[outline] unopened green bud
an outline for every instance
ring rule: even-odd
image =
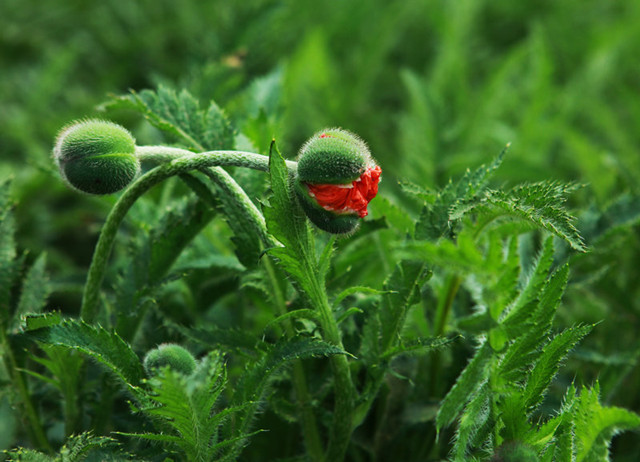
[[[119,125],[111,122],[91,119],[74,123],[63,129],[58,136],[54,149],[54,157],[63,178],[69,185],[78,190],[85,193],[102,195],[116,192],[124,188],[136,178],[140,171],[140,163],[135,154],[135,141],[133,137],[126,129]]]
[[[316,133],[302,148],[299,155],[295,189],[301,205],[310,220],[321,229],[331,233],[341,234],[353,232],[359,224],[359,219],[366,216],[368,203],[377,193],[381,170],[374,162],[365,143],[355,135],[345,130],[333,128]]]
[[[196,361],[192,354],[182,346],[175,344],[162,344],[154,349],[149,351],[145,357],[143,363],[145,370],[149,376],[156,375],[160,369],[167,367],[184,375],[189,375],[196,369]]]

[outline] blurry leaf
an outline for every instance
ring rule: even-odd
[[[0,325],[4,325],[8,321],[10,314],[10,301],[11,289],[16,278],[18,269],[15,260],[16,256],[15,241],[14,237],[15,229],[15,223],[9,198],[10,182],[7,180],[0,183]]]
[[[45,272],[46,258],[46,254],[42,253],[36,260],[28,272],[23,282],[21,294],[17,308],[16,315],[19,316],[29,313],[38,313],[44,306],[50,291],[48,279]]]
[[[22,320],[22,329],[26,331],[30,331],[59,324],[61,323],[63,319],[61,314],[58,310],[54,312],[49,312],[38,314],[29,314],[24,316]]]
[[[387,360],[399,355],[409,353],[422,353],[437,350],[445,347],[452,343],[454,339],[437,337],[433,338],[420,338],[401,343],[401,344],[391,348],[382,354],[380,360]]]

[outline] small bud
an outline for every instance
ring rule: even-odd
[[[499,447],[491,460],[493,462],[539,462],[539,457],[536,451],[529,445],[515,441],[506,443]]]
[[[322,230],[337,234],[353,232],[359,224],[359,218],[366,217],[368,203],[376,196],[381,172],[380,167],[375,164],[365,143],[355,135],[347,131],[339,129],[328,129],[315,134],[302,148],[298,160],[298,167],[295,188],[301,205],[310,220]]]
[[[149,376],[156,375],[160,369],[167,367],[186,376],[191,374],[196,369],[196,361],[189,351],[177,344],[162,344],[154,349],[149,351],[145,357],[143,363],[145,370]]]
[[[135,154],[135,141],[132,135],[124,128],[114,123],[100,120],[85,120],[73,124],[63,129],[57,138],[53,154],[64,180],[73,188],[89,194],[111,194],[124,188],[136,178],[140,171],[140,163]]]

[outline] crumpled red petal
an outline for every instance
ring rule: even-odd
[[[339,213],[356,213],[362,218],[368,215],[367,207],[369,202],[377,195],[379,182],[381,174],[381,170],[379,166],[369,168],[362,174],[360,178],[347,185],[321,184],[307,184],[310,196],[314,197],[318,203],[320,205],[327,210]]]

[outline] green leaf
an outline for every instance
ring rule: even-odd
[[[28,272],[24,280],[16,314],[17,316],[24,315],[28,313],[39,313],[46,303],[47,298],[50,292],[49,282],[45,272],[46,260],[46,254],[42,253],[36,260]]]
[[[334,305],[338,305],[346,298],[352,295],[359,293],[375,295],[382,295],[386,294],[397,293],[393,291],[388,291],[375,289],[370,287],[362,286],[351,286],[341,292],[335,297],[334,301]]]
[[[462,178],[455,183],[451,181],[437,195],[433,203],[425,205],[415,226],[415,240],[436,240],[442,237],[453,237],[454,222],[460,220],[466,211],[471,210],[466,208],[462,213],[451,213],[461,210],[460,205],[475,201],[478,194],[485,189],[488,179],[501,164],[508,145],[490,164],[481,166],[474,171],[468,170]],[[419,195],[428,200],[428,195],[423,191],[418,190]],[[412,187],[409,191],[416,192],[416,188]]]
[[[16,254],[14,232],[15,234],[15,223],[9,196],[10,186],[10,181],[7,180],[0,183],[0,326],[5,324],[9,320],[10,312],[10,303],[11,289],[17,277],[18,267],[16,261]]]
[[[320,274],[317,264],[311,229],[295,197],[290,183],[292,180],[284,159],[280,154],[273,141],[271,146],[269,162],[269,172],[272,194],[269,199],[269,206],[264,206],[264,213],[269,233],[280,242],[282,246],[268,249],[269,255],[273,256],[283,269],[289,273],[305,295],[312,298],[318,296],[314,282],[309,275],[311,273]]]
[[[559,368],[561,362],[572,348],[585,336],[590,332],[593,327],[592,325],[566,329],[561,333],[554,337],[543,349],[542,353],[536,362],[528,377],[523,394],[527,411],[533,410],[540,404],[548,387]]]
[[[524,323],[529,318],[530,314],[529,310],[538,305],[531,302],[536,301],[547,281],[550,269],[553,262],[553,240],[549,236],[544,242],[542,247],[532,267],[532,269],[523,287],[514,303],[509,308],[508,312],[502,321],[505,327],[509,327]],[[559,295],[564,291],[564,285]]]
[[[567,194],[576,189],[576,185],[545,181],[531,184],[519,185],[508,191],[494,190],[486,191],[482,196],[469,201],[457,203],[451,210],[451,219],[458,219],[473,209],[484,212],[493,220],[503,217],[527,221],[554,234],[569,243],[571,247],[581,252],[586,252],[586,247],[581,236],[573,224],[574,218],[564,209]]]
[[[188,460],[204,462],[217,459],[220,449],[231,444],[244,440],[252,435],[242,433],[236,437],[219,442],[218,440],[223,426],[233,414],[244,411],[251,403],[230,407],[216,412],[215,407],[226,384],[226,376],[222,356],[214,351],[200,361],[196,371],[188,377],[168,368],[163,369],[159,374],[147,381],[153,394],[149,396],[151,404],[141,410],[158,422],[159,432],[154,434],[148,433],[125,433],[129,436],[166,443],[171,447],[181,450]],[[165,434],[161,431],[168,426],[173,434]]]
[[[246,353],[254,354],[262,349],[266,348],[263,342],[253,334],[244,330],[239,329],[221,328],[214,325],[209,325],[205,327],[189,328],[175,324],[169,323],[170,326],[178,331],[183,335],[209,348],[215,349],[220,348],[224,350],[230,349]]]
[[[78,350],[90,356],[113,371],[121,380],[133,390],[140,385],[144,373],[138,357],[127,343],[122,340],[116,332],[110,332],[99,326],[95,327],[80,321],[68,320],[60,324],[31,331],[26,334],[28,337],[48,345],[54,345]]]
[[[433,338],[422,338],[414,339],[391,348],[382,354],[380,358],[382,360],[388,360],[401,354],[414,353],[423,353],[441,349],[451,344],[455,339],[437,337]]]
[[[236,388],[234,401],[238,403],[249,401],[260,401],[272,374],[289,361],[323,357],[339,354],[348,354],[343,350],[324,341],[308,338],[295,338],[288,340],[282,340],[268,349],[268,352],[245,372]]]
[[[22,329],[26,331],[30,331],[51,326],[56,325],[61,323],[63,319],[61,314],[58,310],[53,312],[48,312],[39,314],[29,315],[24,316],[22,320]]]
[[[623,430],[636,430],[640,428],[640,416],[625,409],[617,407],[603,407],[599,401],[599,387],[597,383],[592,389],[583,388],[579,396],[574,410],[575,420],[575,434],[577,450],[576,462],[594,462],[609,459],[609,447],[611,440],[615,434]]]
[[[404,260],[397,264],[392,274],[383,285],[385,294],[382,299],[379,312],[381,330],[381,351],[384,352],[394,347],[400,339],[400,335],[406,319],[406,315],[409,308],[421,300],[421,289],[432,274],[427,268],[425,262]]]
[[[456,434],[453,448],[454,458],[455,462],[464,462],[468,460],[467,451],[470,442],[476,434],[488,420],[490,415],[490,402],[491,394],[489,386],[485,383],[475,394],[467,404],[460,418]]]
[[[502,324],[512,336],[517,338],[508,348],[499,366],[500,373],[507,382],[516,380],[519,375],[517,371],[527,368],[542,354],[539,349],[540,341],[550,331],[554,317],[567,283],[569,266],[565,264],[551,276],[544,286],[537,302],[531,302],[520,310],[518,316],[510,317]]]
[[[212,101],[206,110],[201,109],[198,101],[187,91],[183,90],[179,93],[165,86],[159,86],[157,90],[144,90],[137,94],[134,90],[128,95],[114,97],[102,107],[104,108],[126,108],[134,110],[141,114],[155,127],[177,138],[189,148],[198,151],[234,149],[235,131],[223,111]]]
[[[438,432],[444,427],[449,425],[454,421],[470,398],[469,397],[473,396],[486,381],[489,373],[489,367],[492,351],[488,343],[486,342],[480,346],[469,363],[460,375],[454,385],[445,397],[438,412],[436,419],[436,423]]]
[[[264,246],[272,243],[271,237],[266,234],[264,218],[258,209],[247,197],[245,193],[230,175],[224,169],[219,168],[202,171],[216,184],[220,192],[217,197],[221,205],[225,220],[233,232],[232,241],[234,243],[238,259],[246,268],[252,268],[257,265],[262,254]]]

